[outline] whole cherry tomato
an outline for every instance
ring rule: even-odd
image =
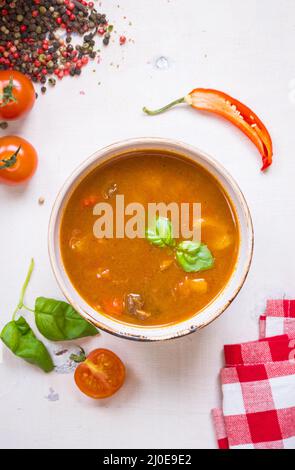
[[[74,376],[76,384],[81,391],[88,396],[95,399],[107,398],[116,393],[123,384],[125,379],[125,366],[116,354],[109,350],[105,349],[96,349],[89,354],[85,361],[79,364],[75,371],[75,375]]]
[[[32,82],[24,75],[18,71],[10,70],[0,71],[0,119],[5,120],[14,120],[21,117],[31,110],[35,102],[36,97],[34,88]]]
[[[22,138],[15,136],[6,136],[0,138],[0,182],[11,185],[21,184],[27,181],[32,177],[36,170],[38,162],[38,157],[35,149],[29,142]]]

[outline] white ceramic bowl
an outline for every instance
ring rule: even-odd
[[[102,149],[97,152],[79,166],[67,180],[58,195],[52,211],[49,227],[49,253],[52,267],[58,283],[64,295],[72,305],[81,315],[99,328],[115,335],[129,339],[147,341],[165,340],[183,336],[193,332],[207,325],[215,319],[229,306],[240,290],[246,278],[251,263],[253,248],[253,230],[251,218],[247,204],[237,184],[224,168],[218,162],[198,149],[183,143],[166,139],[154,138],[138,138],[117,143]],[[237,262],[233,273],[229,281],[223,290],[209,305],[189,319],[173,325],[163,326],[137,326],[123,323],[114,320],[94,310],[79,294],[73,286],[64,268],[61,255],[59,240],[60,223],[64,208],[73,191],[84,177],[96,167],[116,156],[133,151],[145,149],[167,150],[184,155],[191,160],[200,164],[216,177],[227,193],[235,209],[238,220],[240,235],[240,244]]]

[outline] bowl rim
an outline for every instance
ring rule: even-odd
[[[153,342],[158,341],[164,341],[185,336],[205,327],[218,318],[234,300],[243,286],[248,275],[253,257],[254,245],[254,232],[251,214],[244,195],[236,181],[221,163],[207,153],[192,145],[174,139],[155,137],[137,137],[119,141],[99,149],[79,164],[65,180],[56,197],[51,212],[48,229],[48,251],[51,266],[58,285],[65,297],[80,315],[100,329],[118,337],[139,341]],[[173,324],[150,326],[141,326],[118,322],[104,315],[97,312],[100,320],[94,317],[74,299],[66,286],[61,273],[61,267],[56,255],[59,248],[55,242],[55,231],[59,213],[63,205],[64,198],[75,184],[78,178],[85,173],[82,179],[86,177],[87,170],[95,167],[95,162],[100,160],[109,153],[114,152],[109,161],[121,151],[135,150],[138,146],[141,150],[145,147],[150,149],[154,147],[162,150],[166,146],[168,150],[182,153],[195,154],[200,160],[213,169],[226,180],[236,197],[247,223],[248,246],[243,268],[238,284],[229,298],[225,300],[222,306],[217,309],[215,313],[198,325],[192,325],[183,329],[181,324],[191,322],[197,318],[200,312],[187,319]],[[221,296],[225,288],[229,285],[233,274],[223,289],[201,312],[205,312],[208,307],[214,304],[215,300]],[[68,279],[72,289],[88,307],[92,309],[77,291],[71,282],[64,268],[65,275]],[[220,180],[215,174],[211,173],[217,180],[227,193],[226,189]],[[149,334],[154,330],[161,330],[163,334]],[[172,326],[178,330],[173,333],[167,333]],[[237,206],[230,197],[233,207],[237,212]],[[124,331],[121,330],[124,324]],[[206,168],[209,173],[210,169]]]

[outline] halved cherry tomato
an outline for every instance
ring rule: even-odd
[[[7,121],[17,119],[21,117],[31,110],[35,102],[36,97],[34,88],[32,82],[24,75],[20,72],[12,70],[2,70],[0,73],[0,119]]]
[[[38,162],[38,157],[35,149],[29,142],[22,138],[17,136],[6,136],[0,138],[0,182],[10,185],[14,185],[24,183],[28,181],[32,177],[36,170]]]
[[[75,371],[74,377],[76,384],[81,391],[88,396],[95,399],[107,398],[111,396],[119,390],[125,381],[125,366],[116,354],[109,350],[105,349],[96,349],[89,354],[85,361],[78,365]]]

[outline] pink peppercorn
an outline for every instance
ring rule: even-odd
[[[124,35],[120,36],[119,41],[120,45],[124,45],[126,42],[126,36],[122,36]]]

